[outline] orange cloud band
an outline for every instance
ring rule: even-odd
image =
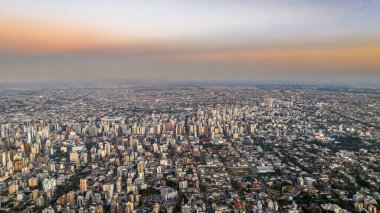
[[[242,64],[251,64],[265,66],[285,66],[297,68],[337,68],[339,69],[352,68],[372,70],[380,71],[380,43],[366,44],[341,44],[334,46],[329,46],[309,47],[302,44],[298,47],[286,48],[264,48],[256,49],[253,47],[246,50],[223,50],[211,51],[211,48],[206,45],[195,44],[190,46],[184,42],[162,42],[153,40],[149,41],[136,38],[128,38],[124,36],[117,36],[107,32],[94,30],[84,26],[75,26],[67,24],[31,21],[7,18],[2,18],[0,22],[0,51],[14,51],[24,53],[41,53],[80,52],[113,51],[117,50],[121,52],[136,53],[143,59],[193,62],[226,62]]]
[[[380,70],[380,44],[352,45],[347,44],[346,46],[333,47],[329,46],[315,47],[309,47],[287,48],[283,49],[279,48],[263,49],[258,50],[230,51],[202,52],[186,54],[178,54],[159,56],[156,58],[162,60],[187,61],[210,62],[233,62],[241,64],[251,64],[268,66],[287,66],[303,68],[313,66],[336,68],[361,68],[375,70]]]
[[[136,41],[133,39],[111,35],[110,33],[92,29],[86,26],[76,26],[71,24],[53,23],[14,19],[10,18],[2,18],[0,22],[0,46],[2,50],[15,51],[25,53],[48,53],[59,52],[82,51],[89,51],[99,49],[114,47],[120,45],[127,45]]]

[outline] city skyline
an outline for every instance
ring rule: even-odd
[[[2,0],[0,4],[0,212],[83,213],[228,213],[280,213],[328,212],[341,213],[358,212],[377,213],[380,206],[380,1],[328,0],[160,0],[148,1],[116,0],[92,0],[40,1]]]
[[[264,82],[309,83],[357,85],[377,85],[380,80],[380,16],[378,12],[380,5],[379,1],[285,1],[281,2],[269,1],[157,1],[153,2],[113,1],[102,2],[98,1],[86,2],[68,1],[63,4],[58,1],[43,2],[39,1],[1,1],[0,6],[0,26],[3,30],[0,34],[0,82],[78,81],[92,81],[108,79],[179,82],[184,81],[206,82],[210,81],[223,82]]]

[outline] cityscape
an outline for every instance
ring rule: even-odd
[[[7,212],[149,212],[358,212],[376,212],[380,202],[380,91],[324,88],[250,87],[126,87],[122,88],[99,88],[65,89],[3,90],[0,95],[1,121],[1,210]]]
[[[380,211],[380,0],[108,0],[0,0],[0,213],[256,213],[376,213]]]

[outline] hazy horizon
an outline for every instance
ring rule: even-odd
[[[153,82],[272,82],[300,84],[360,85],[379,86],[380,79],[380,1],[374,1],[235,1],[214,0],[202,1],[105,1],[36,1],[5,0],[0,3],[0,46],[0,82],[59,82],[100,81],[114,79]]]

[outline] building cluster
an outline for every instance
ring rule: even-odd
[[[363,212],[376,213],[380,203],[380,98],[379,92],[307,88],[110,88],[106,89],[50,90],[13,90],[0,92],[0,211],[53,213],[58,212],[200,212]]]

